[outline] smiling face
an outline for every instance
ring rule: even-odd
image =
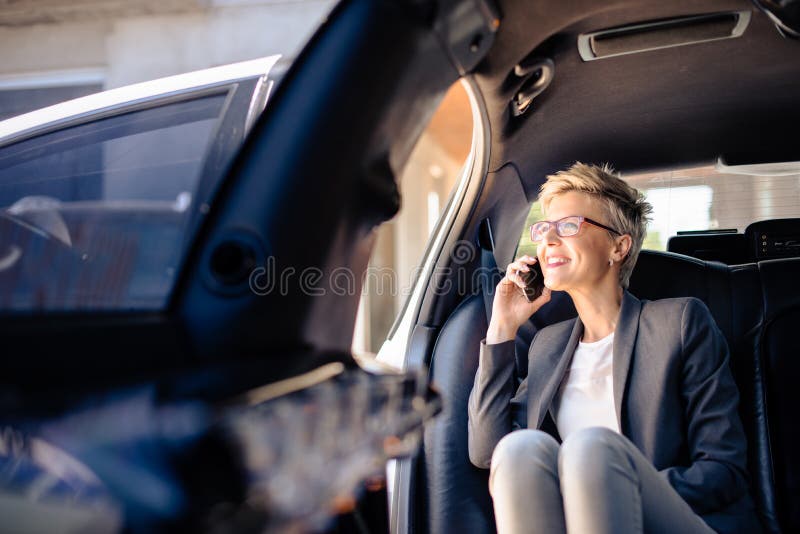
[[[577,235],[569,237],[559,237],[553,224],[539,244],[537,254],[544,276],[546,286],[551,289],[566,291],[586,289],[590,290],[600,284],[618,283],[618,267],[609,266],[609,259],[618,257],[616,243],[606,230],[584,221]],[[599,202],[586,193],[571,191],[553,197],[549,205],[546,216],[548,220],[555,221],[567,216],[580,215],[610,226],[608,219]]]

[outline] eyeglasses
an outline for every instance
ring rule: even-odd
[[[604,229],[618,235],[623,235],[622,233],[610,227],[583,216],[568,216],[555,221],[539,221],[530,226],[530,233],[532,242],[537,243],[541,242],[549,231],[552,225],[555,225],[556,232],[559,237],[570,237],[576,235],[580,230],[583,223],[588,223]]]

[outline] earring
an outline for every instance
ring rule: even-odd
[[[609,266],[613,266],[613,262],[614,263],[613,259],[609,259]]]

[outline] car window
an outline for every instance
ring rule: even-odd
[[[400,211],[392,220],[377,229],[377,241],[364,280],[364,287],[353,340],[353,350],[355,354],[369,355],[379,351],[388,337],[392,337],[410,302],[410,296],[422,271],[421,266],[444,214],[448,208],[471,147],[473,124],[468,94],[461,83],[457,82],[450,88],[415,145],[399,181],[402,199]],[[397,363],[402,355],[397,354]]]
[[[654,208],[643,249],[666,250],[668,239],[683,231],[734,229],[741,233],[752,222],[770,219],[800,217],[800,172],[788,172],[777,175],[761,175],[748,173],[730,172],[710,166],[662,172],[622,176],[632,185],[643,192]]]
[[[524,255],[536,256],[537,245],[532,242],[530,238],[530,226],[535,222],[543,218],[540,201],[535,201],[532,205],[523,228],[515,258]]]
[[[0,251],[0,310],[156,309],[164,306],[183,252],[184,232],[210,144],[227,96],[223,93],[130,112],[75,126],[0,148],[0,242],[5,249]]]
[[[771,175],[737,171],[713,166],[700,167],[621,176],[629,183],[641,191],[654,208],[642,249],[665,251],[670,237],[685,231],[717,230],[730,229],[742,233],[749,224],[762,220],[800,217],[800,173],[788,166]],[[536,246],[529,239],[529,225],[543,217],[540,204],[537,200],[532,205],[520,238],[516,257],[525,254],[536,255]]]

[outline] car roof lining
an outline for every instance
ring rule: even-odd
[[[475,78],[486,102],[492,139],[490,171],[512,162],[519,170],[530,202],[545,176],[576,161],[609,162],[623,173],[712,164],[719,155],[730,163],[752,163],[798,159],[790,128],[800,120],[800,108],[793,104],[800,93],[800,42],[782,37],[768,18],[747,1],[715,0],[698,2],[616,2],[600,5],[590,2],[575,4],[500,1],[503,17],[495,45],[476,71]],[[582,62],[577,49],[577,37],[581,33],[652,20],[698,14],[739,11],[752,10],[750,25],[741,37]],[[512,117],[508,106],[520,84],[511,74],[516,63],[535,55],[549,56],[555,61],[555,77],[551,85],[533,102],[533,110],[521,117]]]

